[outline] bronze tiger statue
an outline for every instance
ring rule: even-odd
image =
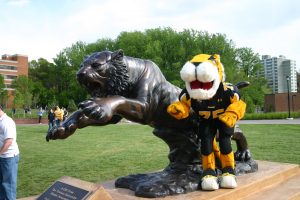
[[[173,102],[177,101],[180,93],[181,89],[167,81],[157,65],[151,61],[125,56],[122,50],[118,50],[114,52],[105,51],[92,54],[83,61],[77,74],[77,80],[90,94],[91,98],[79,104],[79,109],[72,114],[61,126],[52,128],[47,134],[46,140],[64,139],[70,136],[78,129],[90,126],[102,126],[110,124],[116,124],[123,118],[142,124],[148,125],[154,128],[153,134],[166,142],[170,148],[169,157],[169,164],[163,171],[154,173],[131,175],[117,179],[115,183],[115,187],[127,188],[133,190],[137,196],[148,197],[159,197],[190,192],[198,189],[199,184],[202,171],[200,158],[201,154],[199,138],[197,135],[198,123],[198,116],[192,113],[185,119],[178,121],[167,113],[167,107]],[[238,173],[247,173],[257,170],[257,164],[252,158],[248,148],[246,139],[241,131],[237,131],[232,137],[237,143],[236,160]]]

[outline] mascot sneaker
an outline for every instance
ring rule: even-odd
[[[237,187],[237,184],[235,175],[228,173],[223,173],[220,179],[220,187],[223,188],[227,188],[232,189]]]
[[[215,176],[209,175],[204,176],[201,180],[201,186],[202,190],[211,191],[213,191],[219,189],[218,180],[219,179]]]
[[[219,189],[218,179],[215,170],[209,168],[205,170],[204,170],[202,175],[201,184],[201,189],[204,190],[209,191],[213,191]]]

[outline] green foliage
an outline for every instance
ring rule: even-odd
[[[111,39],[107,38],[105,39],[100,39],[98,40],[94,43],[87,44],[86,49],[86,53],[88,53],[84,56],[87,56],[92,53],[95,52],[107,50],[111,50],[110,51],[117,49],[115,47],[115,41]]]
[[[62,52],[60,52],[54,60],[54,63],[50,63],[44,59],[35,60],[30,62],[29,77],[34,81],[32,94],[34,106],[38,105],[43,107],[51,105],[57,105],[67,107],[70,99],[75,99],[79,102],[85,99],[87,94],[79,85],[76,80],[76,73],[79,68],[80,63],[85,55],[85,44],[79,42],[66,49]]]
[[[71,48],[67,48],[57,56],[57,57],[54,61],[56,67],[55,83],[56,85],[54,94],[59,104],[58,105],[62,107],[67,107],[70,99],[80,98],[82,100],[86,98],[86,93],[79,85],[76,80],[76,73],[78,70],[81,62],[85,54],[85,48],[83,43],[75,43]]]
[[[183,65],[194,56],[201,53],[212,54],[218,53],[221,57],[221,61],[225,67],[226,77],[226,81],[234,84],[240,81],[251,81],[251,86],[242,91],[244,98],[248,104],[248,112],[253,112],[256,107],[262,107],[265,83],[254,75],[261,68],[258,55],[249,48],[235,48],[233,41],[227,39],[226,35],[217,33],[211,34],[207,32],[188,29],[178,32],[170,28],[156,28],[143,31],[121,32],[118,37],[114,40],[108,38],[100,39],[93,43],[87,44],[83,42],[79,41],[71,46],[64,49],[54,59],[54,63],[50,63],[46,60],[41,58],[37,61],[30,61],[29,78],[34,82],[32,94],[32,101],[34,105],[46,106],[56,101],[60,106],[67,107],[70,99],[73,99],[76,105],[87,98],[88,94],[76,81],[76,73],[85,57],[95,52],[106,50],[114,51],[122,48],[127,56],[151,60],[157,64],[168,81],[183,88],[184,84],[180,77],[180,71]]]
[[[286,112],[273,112],[268,113],[246,113],[243,119],[248,120],[254,120],[271,119],[284,119],[288,118],[288,113]],[[290,114],[292,118],[300,118],[300,111],[296,112],[291,112]]]
[[[236,56],[237,68],[234,70],[238,71],[238,76],[235,77],[236,82],[241,81],[250,81],[250,86],[241,90],[242,98],[247,104],[247,113],[253,113],[257,109],[261,109],[264,105],[264,94],[268,91],[267,86],[267,80],[264,78],[258,76],[259,71],[261,70],[263,66],[260,62],[259,55],[253,52],[253,50],[249,48],[238,48],[235,52]]]
[[[18,198],[41,194],[44,191],[55,181],[64,176],[68,176],[96,183],[115,179],[118,177],[133,174],[157,171],[162,169],[167,166],[168,162],[167,156],[169,152],[167,145],[161,140],[152,134],[152,128],[146,126],[130,124],[115,125],[100,127],[89,127],[77,130],[76,133],[66,140],[45,141],[45,134],[47,130],[48,126],[17,126],[18,142],[21,154],[21,158],[19,163],[18,184],[17,192]],[[299,147],[299,142],[294,138],[299,138],[299,125],[245,125],[240,125],[247,138],[252,155],[255,160],[266,160],[299,164],[300,156],[300,148],[287,148],[287,144],[292,147]]]
[[[39,58],[41,59],[31,61],[29,64],[29,77],[33,82],[33,88],[32,92],[34,107],[38,106],[42,106],[44,107],[55,102],[56,81],[56,76],[57,72],[55,70],[55,65],[42,58]]]
[[[245,77],[255,77],[259,71],[263,68],[263,66],[260,61],[259,55],[253,52],[253,50],[249,48],[240,48],[236,49],[236,58],[238,66],[238,67],[243,73]]]
[[[0,105],[4,105],[6,104],[8,97],[8,93],[6,89],[5,91],[5,88],[4,79],[2,75],[0,73]]]
[[[133,57],[142,58],[144,58],[144,53],[146,49],[148,42],[146,35],[144,33],[137,31],[133,32],[124,32],[120,33],[120,34],[116,40],[116,47],[119,49],[123,49],[125,53],[125,54],[129,55]]]
[[[70,99],[67,109],[71,112],[73,112],[77,110],[78,109],[73,99],[71,101]]]
[[[247,87],[240,90],[241,96],[241,97],[247,104],[247,113],[252,113],[257,109],[255,108],[261,109],[264,105],[264,96],[267,86],[266,87],[267,82],[266,79],[258,77],[250,77],[243,79],[250,82],[250,86]]]
[[[32,102],[32,95],[33,85],[32,81],[26,76],[22,75],[20,76],[12,82],[12,88],[16,89],[15,90],[14,99],[14,106],[17,108],[25,107],[29,108],[31,106]]]

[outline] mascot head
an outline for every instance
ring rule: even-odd
[[[204,54],[199,54],[194,57],[184,65],[180,72],[181,77],[184,82],[185,80],[186,88],[191,98],[201,100],[206,100],[212,98],[216,93],[219,87],[221,82],[225,81],[225,75],[223,66],[220,60],[220,56],[216,54],[212,55]]]

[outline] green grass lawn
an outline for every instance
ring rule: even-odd
[[[168,147],[164,142],[152,134],[152,128],[147,126],[128,124],[121,124],[102,127],[89,127],[79,130],[72,136],[65,140],[58,140],[47,143],[45,140],[45,134],[47,130],[47,126],[17,126],[18,138],[17,140],[20,148],[21,154],[19,166],[18,185],[18,198],[40,194],[56,180],[64,176],[69,176],[92,182],[100,182],[113,179],[130,174],[154,171],[164,168],[168,163]],[[295,163],[299,164],[300,158],[300,125],[240,125],[247,137],[252,154],[254,159],[281,162]]]

